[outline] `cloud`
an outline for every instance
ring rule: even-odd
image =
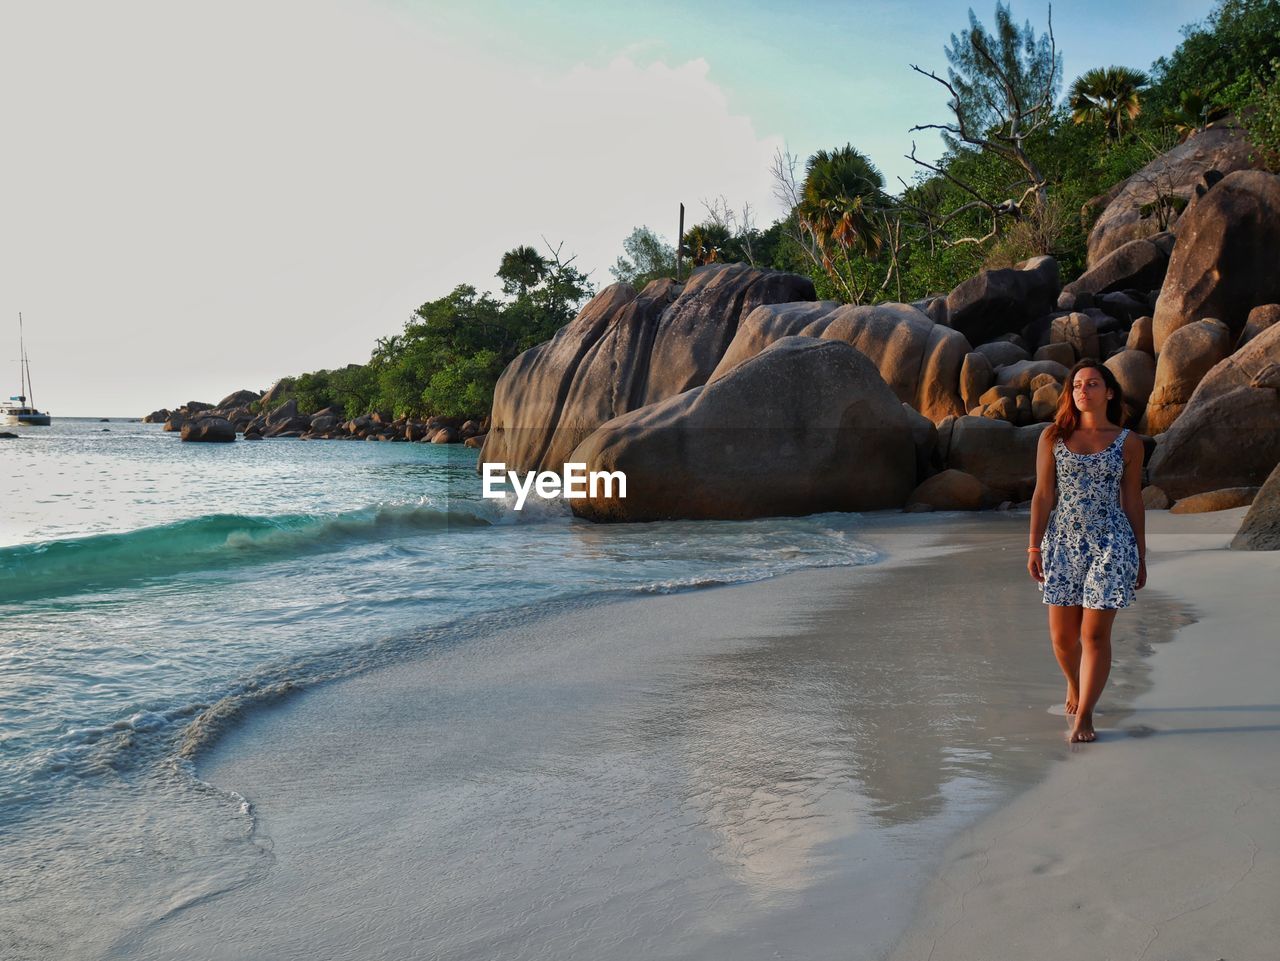
[[[0,257],[13,273],[0,296],[1,317],[26,312],[46,404],[56,413],[131,413],[267,382],[278,374],[363,360],[376,337],[396,330],[413,307],[465,281],[488,288],[502,252],[518,243],[563,242],[601,285],[630,228],[644,223],[673,238],[679,201],[699,220],[702,200],[723,194],[735,205],[750,201],[766,223],[773,212],[768,170],[778,139],[758,134],[747,117],[734,115],[704,60],[639,63],[631,54],[559,72],[468,48],[406,14],[373,4],[274,2],[197,6],[147,2],[48,7],[8,8],[0,45],[6,114],[14,119],[11,176],[24,187],[7,206]]]

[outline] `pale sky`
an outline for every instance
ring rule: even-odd
[[[891,185],[912,175],[909,126],[945,119],[945,91],[909,70],[912,61],[944,73],[943,47],[967,22],[968,2],[863,0],[808,2],[476,2],[464,5],[404,0],[230,0],[215,4],[156,0],[0,1],[0,127],[4,144],[0,191],[0,392],[17,393],[17,312],[24,314],[37,403],[56,416],[135,416],[195,399],[212,402],[238,388],[263,389],[281,375],[366,361],[376,338],[399,331],[413,309],[465,282],[493,290],[500,254],[518,244],[562,243],[601,288],[631,228],[645,223],[674,241],[679,201],[695,223],[710,198],[751,204],[762,227],[781,214],[772,199],[771,158],[784,145],[799,157],[851,142],[878,163]],[[1180,26],[1208,14],[1210,0],[1081,1],[1055,6],[1054,23],[1067,83],[1089,67],[1116,63],[1143,68],[1178,44]],[[1047,5],[1014,2],[1014,15],[1044,29]],[[995,3],[978,3],[978,17],[990,25]],[[938,140],[926,136],[921,153],[937,157]]]

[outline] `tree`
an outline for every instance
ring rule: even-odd
[[[916,125],[911,131],[936,129],[953,154],[976,149],[1000,159],[1011,175],[997,195],[957,178],[947,168],[918,159],[914,142],[908,158],[951,181],[971,199],[950,215],[979,207],[990,216],[991,227],[983,237],[964,237],[952,243],[984,243],[999,233],[1001,218],[1019,218],[1027,201],[1033,198],[1041,211],[1047,205],[1047,179],[1029,150],[1028,141],[1052,122],[1056,97],[1060,86],[1061,56],[1055,49],[1050,8],[1048,32],[1038,36],[1029,21],[1019,28],[1013,21],[1009,6],[997,1],[994,34],[988,32],[970,9],[968,31],[952,37],[944,51],[950,66],[945,79],[914,64],[911,69],[940,83],[951,94],[948,103],[953,119],[949,123]]]
[[[733,255],[731,248],[734,239],[728,226],[711,222],[696,225],[685,232],[683,240],[684,254],[689,257],[695,267],[718,262],[730,262],[736,259]]]
[[[503,255],[497,275],[503,282],[503,293],[509,296],[526,296],[530,288],[534,287],[542,281],[550,268],[550,263],[531,246],[521,245],[507,252]]]
[[[1143,72],[1120,66],[1090,69],[1074,81],[1067,96],[1074,123],[1083,124],[1096,121],[1104,124],[1107,143],[1113,143],[1119,139],[1126,125],[1131,125],[1141,112],[1140,94],[1149,84],[1149,78]]]
[[[826,262],[830,262],[832,249],[836,247],[846,252],[856,247],[871,254],[879,250],[882,240],[876,215],[884,200],[884,177],[867,157],[850,144],[833,151],[819,150],[807,161],[805,179],[800,192],[801,201],[797,209],[801,221],[813,234]]]
[[[619,257],[609,271],[617,281],[627,283],[639,290],[655,279],[667,277],[675,278],[676,249],[645,225],[635,228],[623,242],[624,255]]]
[[[1191,24],[1183,28],[1184,40],[1171,55],[1157,59],[1151,68],[1156,82],[1152,98],[1160,109],[1175,109],[1181,92],[1199,88],[1205,98],[1230,109],[1241,108],[1257,89],[1271,83],[1276,74],[1275,62],[1280,56],[1280,3],[1275,0],[1219,0],[1204,22]]]
[[[1226,116],[1229,111],[1199,87],[1179,91],[1176,104],[1165,109],[1164,118],[1175,130],[1181,143],[1191,136],[1203,130],[1211,123]]]

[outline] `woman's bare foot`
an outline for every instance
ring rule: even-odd
[[[1065,704],[1065,714],[1069,716],[1077,714],[1078,709],[1078,704],[1079,698],[1076,686],[1069,683],[1068,686]]]
[[[1069,743],[1084,743],[1096,741],[1096,734],[1093,727],[1091,715],[1079,715],[1068,737]]]

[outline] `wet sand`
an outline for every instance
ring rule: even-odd
[[[1151,650],[1188,618],[1167,593],[1145,590],[1137,610],[1117,622],[1113,679],[1099,719],[1104,741],[1085,756],[1064,744],[1065,721],[1049,712],[1063,696],[1038,593],[1025,572],[1026,514],[967,516],[869,515],[860,536],[887,556],[876,566],[803,572],[765,582],[601,605],[548,619],[321,688],[251,718],[198,763],[201,777],[252,802],[257,845],[270,852],[269,866],[237,889],[188,906],[118,942],[113,956],[160,958],[842,958],[927,957],[950,910],[946,885],[977,825],[998,823],[996,810],[1043,780],[1079,775],[1133,719],[1125,705],[1150,687]]]
[[[994,956],[1052,961],[1087,958],[1181,961],[1275,958],[1280,940],[1280,747],[1280,630],[1274,610],[1280,578],[1280,552],[1237,552],[1226,549],[1247,510],[1241,509],[1201,515],[1148,514],[1149,581],[1193,607],[1196,619],[1152,658],[1151,689],[1140,695],[1121,726],[1103,722],[1099,743],[1080,746],[1067,763],[1053,767],[1045,781],[955,839],[908,932],[891,956],[895,960],[986,961]]]

